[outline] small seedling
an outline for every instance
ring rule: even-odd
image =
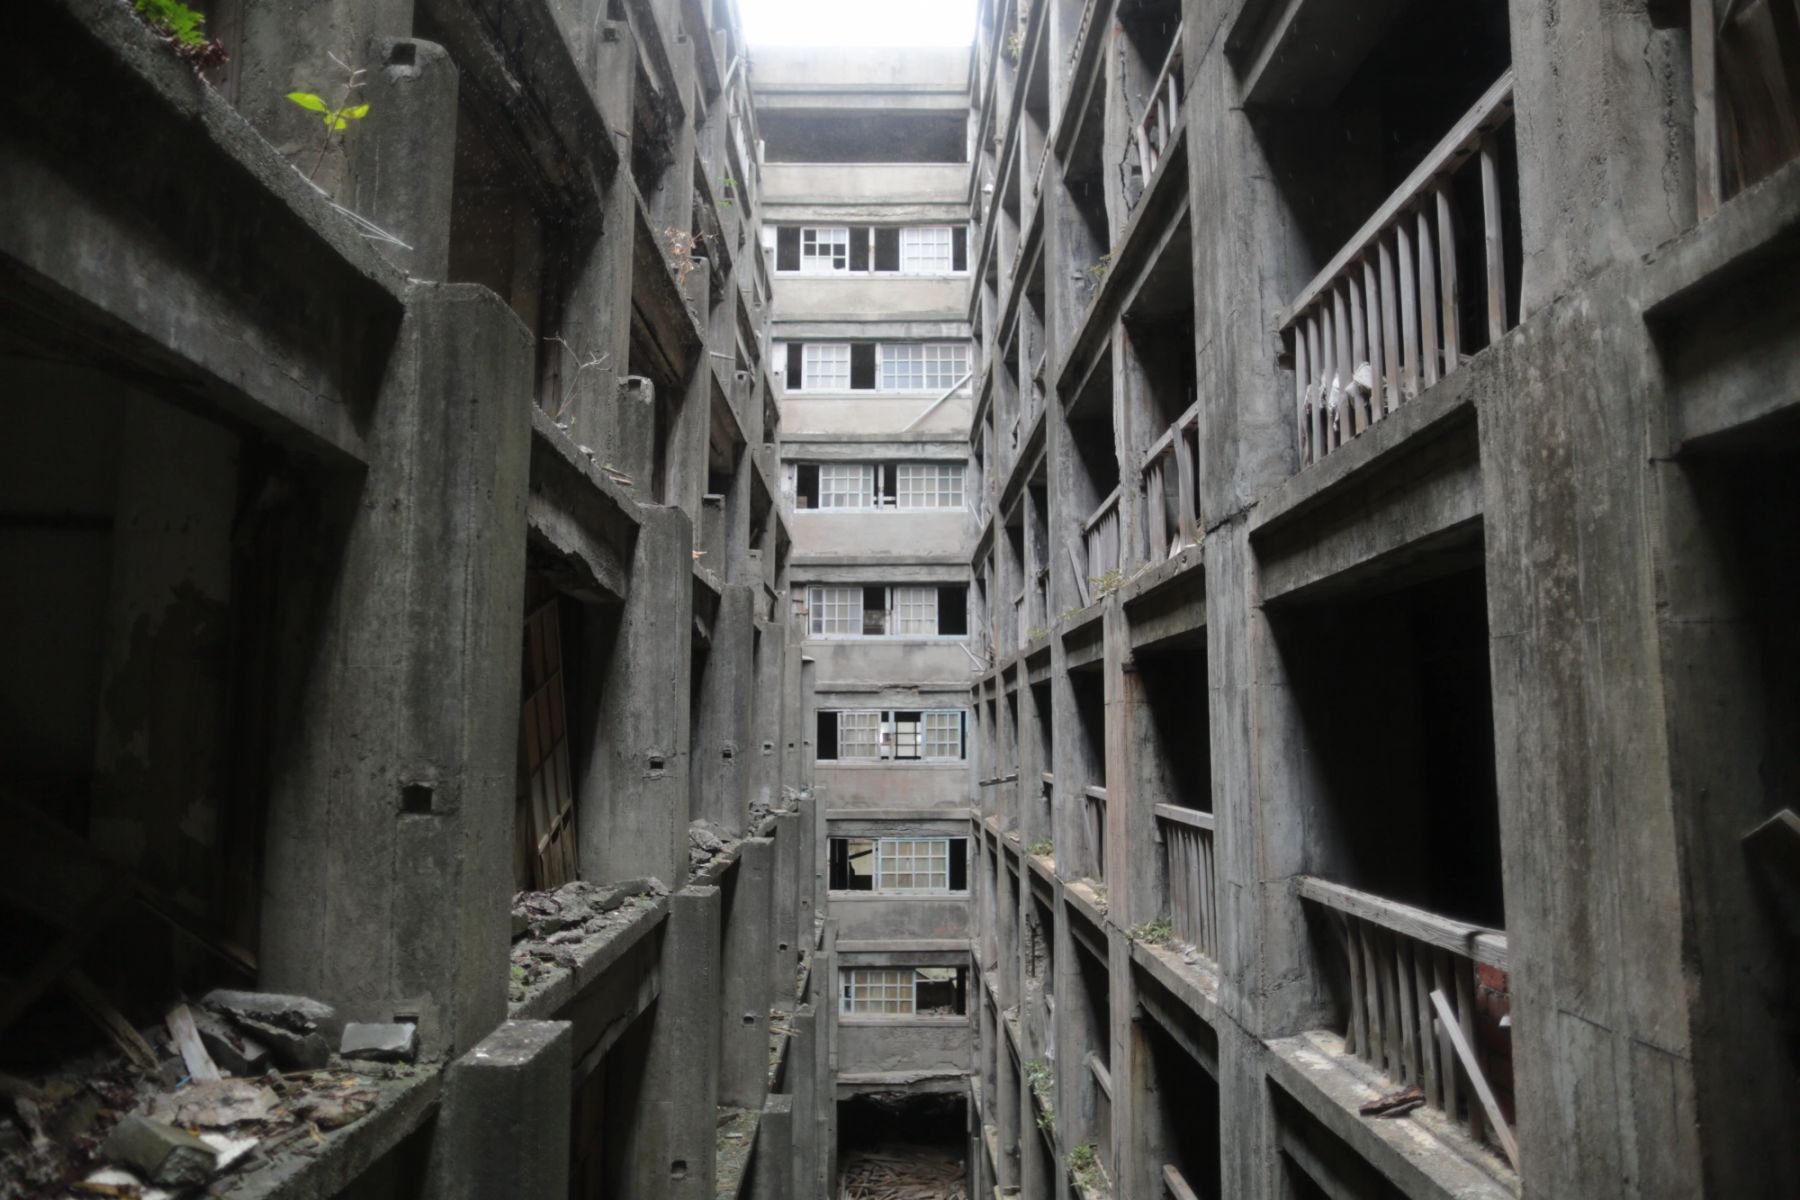
[[[1115,568],[1099,576],[1090,578],[1089,583],[1093,586],[1096,599],[1102,598],[1115,592],[1123,586],[1124,580],[1122,570]]]
[[[369,103],[351,104],[354,93],[364,85],[365,70],[351,67],[332,52],[330,59],[346,73],[341,99],[335,107],[317,94],[299,91],[288,93],[286,98],[301,108],[319,115],[324,126],[324,136],[312,169],[308,174],[309,180],[315,177],[331,146],[333,137],[347,130],[351,122],[363,120],[370,111]]]
[[[1072,1148],[1068,1155],[1068,1165],[1076,1183],[1084,1193],[1094,1190],[1097,1183],[1099,1169],[1096,1148],[1093,1143],[1082,1143]]]
[[[1038,840],[1025,847],[1027,854],[1036,857],[1050,857],[1053,853],[1053,843],[1048,840]]]
[[[1110,269],[1111,261],[1111,253],[1101,255],[1095,263],[1086,268],[1086,274],[1096,282],[1104,278]]]
[[[1005,48],[1008,59],[1015,64],[1019,61],[1022,49],[1022,34],[1016,30],[1009,34]]]
[[[1041,626],[1034,626],[1027,630],[1027,642],[1035,642],[1048,637],[1049,631],[1047,627]]]
[[[732,176],[724,176],[721,181],[724,191],[724,195],[720,202],[721,207],[728,208],[733,207],[736,194],[737,181]]]
[[[1162,945],[1173,939],[1172,921],[1169,917],[1163,916],[1147,922],[1131,931],[1131,936],[1135,939],[1151,945]]]

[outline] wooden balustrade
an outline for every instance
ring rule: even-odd
[[[1505,931],[1471,925],[1313,877],[1301,877],[1298,894],[1329,912],[1339,933],[1348,965],[1348,989],[1351,1005],[1344,1047],[1401,1084],[1418,1084],[1428,1103],[1455,1118],[1466,1117],[1474,1137],[1483,1137],[1486,1121],[1465,1073],[1459,1073],[1450,1035],[1434,1019],[1430,993],[1440,991],[1450,1003],[1465,1041],[1478,1045],[1475,1029],[1477,963],[1505,971],[1508,961]]]
[[[1494,342],[1511,326],[1507,298],[1499,132],[1512,117],[1513,73],[1510,67],[1286,310],[1277,327],[1294,360],[1296,433],[1303,465],[1317,460],[1456,369],[1464,358],[1456,232],[1461,222],[1478,217],[1483,234],[1482,271],[1487,301],[1486,342]],[[1480,214],[1460,213],[1451,178],[1472,159],[1480,161]]]
[[[1161,1171],[1164,1192],[1168,1200],[1199,1200],[1198,1194],[1190,1187],[1181,1172],[1172,1164],[1164,1164]]]
[[[1120,490],[1116,487],[1084,522],[1088,578],[1090,582],[1122,569],[1121,546],[1121,529],[1119,508]]]
[[[1199,408],[1197,400],[1149,449],[1142,468],[1146,502],[1146,517],[1152,563],[1175,556],[1184,547],[1198,544],[1202,531],[1197,488]]]
[[[1146,185],[1168,148],[1178,123],[1185,85],[1182,77],[1183,61],[1183,28],[1177,24],[1168,55],[1146,100],[1145,109],[1136,126],[1134,135]]]
[[[1175,936],[1216,961],[1218,942],[1218,923],[1214,844],[1215,821],[1211,813],[1158,803],[1154,810],[1164,849],[1171,922]]]
[[[1104,883],[1106,876],[1106,790],[1103,786],[1091,785],[1084,788],[1084,827],[1096,879]]]

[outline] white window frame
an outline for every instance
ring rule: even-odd
[[[852,352],[849,343],[801,342],[802,359],[801,392],[850,392]],[[831,383],[821,383],[820,378],[829,372]]]
[[[926,710],[921,715],[921,756],[924,761],[962,761],[964,756],[964,722],[961,710]],[[934,747],[942,752],[934,753]]]
[[[807,591],[808,637],[822,639],[856,637],[862,636],[863,616],[865,601],[862,587],[858,586],[812,585]]]
[[[907,226],[899,229],[899,273],[910,275],[954,275],[955,237],[952,226]],[[921,265],[920,259],[925,258],[925,265]]]
[[[876,357],[876,392],[895,393],[942,392],[960,384],[969,373],[969,344],[962,341],[878,343]],[[902,381],[898,386],[892,382],[896,377]]]
[[[899,709],[882,710],[836,709],[838,728],[838,753],[836,759],[821,760],[828,762],[960,763],[966,761],[966,713],[960,709]],[[897,712],[918,712],[918,722],[906,722],[907,729],[902,730]],[[902,738],[914,753],[906,757],[899,756]],[[852,744],[858,749],[872,748],[874,753],[851,753]],[[865,735],[874,734],[873,743]]]
[[[803,227],[799,230],[799,274],[846,274],[849,269],[850,231],[848,227],[829,226]]]
[[[877,465],[868,463],[819,463],[818,509],[855,510],[869,509],[876,506]],[[854,502],[838,502],[847,497],[852,498]]]
[[[897,837],[876,838],[874,890],[881,892],[949,894],[949,849],[950,839],[946,837],[909,838]],[[915,882],[903,883],[899,881],[908,876]],[[928,881],[922,884],[916,881],[922,876]]]
[[[937,585],[918,586],[893,586],[888,589],[888,603],[890,636],[903,637],[938,637],[939,611],[939,590]]]
[[[902,462],[896,464],[895,508],[903,510],[952,510],[966,507],[966,464],[951,462]]]
[[[879,710],[839,710],[838,715],[838,761],[881,761],[885,723],[885,715]],[[854,741],[859,748],[866,743],[871,753],[866,754],[848,754],[845,749]],[[862,737],[864,733],[869,735],[866,739]],[[851,734],[858,735],[853,740]]]
[[[915,968],[855,968],[840,968],[840,1014],[856,1016],[911,1016],[917,1011],[916,992],[917,973]]]

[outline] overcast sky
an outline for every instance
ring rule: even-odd
[[[878,45],[887,46],[968,45],[972,39],[975,0],[738,0],[746,39],[751,45]]]

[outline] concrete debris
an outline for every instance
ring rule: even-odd
[[[364,1059],[378,1061],[414,1061],[417,1051],[417,1026],[413,1023],[367,1023],[353,1022],[346,1024],[339,1049],[340,1056],[347,1060]]]
[[[172,1094],[159,1095],[152,1101],[148,1115],[154,1120],[185,1128],[219,1128],[268,1118],[281,1102],[273,1090],[252,1080],[225,1079],[194,1082]]]
[[[203,997],[202,1005],[229,1018],[244,1033],[267,1046],[281,1063],[294,1068],[317,1068],[326,1065],[344,1025],[332,1006],[306,997],[282,994],[216,990]]]
[[[224,1075],[242,1077],[259,1075],[269,1068],[270,1058],[267,1046],[244,1034],[227,1020],[206,1008],[193,1010],[193,1017],[203,1045]]]
[[[332,1130],[355,1122],[373,1110],[378,1100],[378,1094],[375,1090],[346,1085],[335,1090],[319,1093],[311,1093],[297,1101],[294,1106],[295,1113],[322,1130]]]
[[[121,1121],[107,1138],[101,1151],[108,1161],[129,1168],[150,1182],[178,1186],[191,1186],[206,1183],[218,1169],[219,1152],[197,1137],[173,1126],[134,1113]]]

